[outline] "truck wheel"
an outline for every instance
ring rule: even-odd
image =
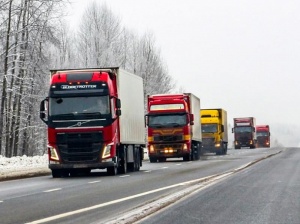
[[[127,172],[127,155],[126,150],[124,145],[120,150],[119,152],[120,162],[118,168],[118,172],[121,174],[126,174]]]
[[[107,170],[107,174],[111,176],[113,176],[117,175],[118,171],[118,170],[117,166],[112,166],[114,167],[108,167]]]
[[[134,167],[134,171],[139,171],[140,169],[140,150],[137,148],[135,156],[135,158],[134,165],[135,163]]]
[[[52,170],[52,177],[55,178],[60,178],[61,176],[61,170],[55,169],[56,170]]]
[[[190,153],[184,156],[183,157],[183,161],[191,161],[192,157]]]
[[[156,163],[157,162],[157,158],[155,157],[149,157],[150,163]]]
[[[126,154],[121,160],[120,162],[119,171],[121,174],[126,174],[127,172],[127,161]]]
[[[227,153],[227,144],[228,143],[224,144],[224,155],[228,154]]]
[[[200,148],[199,144],[196,144],[194,150],[194,154],[193,159],[195,160],[199,160],[200,158]]]

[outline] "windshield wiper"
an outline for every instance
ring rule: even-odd
[[[167,125],[169,126],[176,127],[183,126],[185,124],[172,123],[168,123]]]
[[[149,126],[151,127],[162,128],[164,126],[161,124],[150,124]]]
[[[73,118],[76,114],[77,116],[77,112],[71,112],[73,113],[59,114],[53,115],[53,117],[65,117],[63,118],[67,117],[69,117]]]
[[[88,115],[102,115],[101,112],[84,112],[82,113],[79,114]]]

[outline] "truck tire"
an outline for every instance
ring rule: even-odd
[[[184,156],[183,157],[183,161],[191,161],[192,157],[190,152],[189,154],[188,154]]]
[[[224,155],[228,154],[227,153],[227,151],[228,147],[226,142],[224,145]]]
[[[61,176],[61,171],[57,169],[53,170],[52,171],[52,177],[55,178],[60,178]]]
[[[196,144],[194,148],[193,160],[199,160],[200,158],[200,145],[198,144]]]
[[[149,157],[150,163],[156,163],[157,162],[157,158],[155,157]]]
[[[59,169],[55,169],[53,170],[52,171],[52,177],[55,178],[68,177],[69,175],[69,174],[68,170]]]
[[[112,166],[114,167],[108,167],[107,170],[107,174],[110,176],[114,176],[118,174],[118,170],[117,166]]]
[[[137,150],[136,151],[135,166],[134,171],[139,171],[140,169],[140,160],[141,162],[140,158],[141,158],[140,154],[140,150],[139,149]]]
[[[121,174],[126,174],[127,172],[127,155],[126,151],[125,146],[122,146],[120,150],[119,151],[120,163],[119,161],[118,168],[118,172]]]

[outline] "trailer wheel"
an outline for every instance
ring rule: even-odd
[[[139,171],[140,169],[140,152],[141,151],[137,150],[136,156],[134,164],[135,164],[135,171]]]

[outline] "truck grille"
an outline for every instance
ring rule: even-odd
[[[183,139],[183,135],[161,135],[157,136],[154,136],[154,141],[172,142],[177,141],[182,141]]]
[[[266,137],[257,137],[257,143],[263,145],[264,143],[265,145],[268,140]]]
[[[160,152],[164,150],[165,149],[172,149],[176,151],[177,153],[181,152],[182,148],[182,144],[157,144],[155,147],[158,152]]]
[[[214,138],[203,138],[202,141],[202,146],[205,146],[203,147],[208,146],[214,146]]]
[[[250,139],[246,136],[241,136],[238,140],[243,144],[248,144],[248,143]]]
[[[62,160],[66,163],[76,163],[85,162],[94,163],[99,161],[99,157],[103,144],[103,136],[101,132],[96,132],[92,133],[58,133],[56,137],[57,137],[57,143],[60,153]]]

